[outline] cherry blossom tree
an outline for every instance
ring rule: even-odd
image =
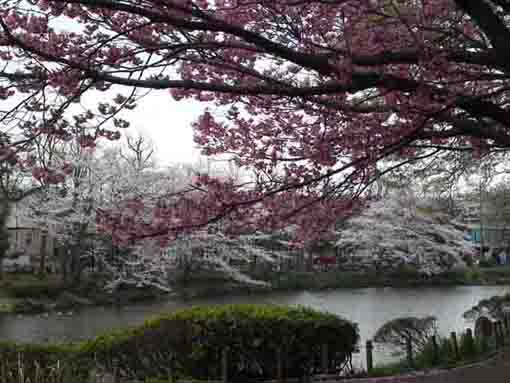
[[[272,250],[260,243],[265,240],[275,240],[273,237],[259,233],[238,236],[234,238],[224,235],[221,225],[209,225],[207,230],[198,230],[178,238],[167,245],[161,246],[151,239],[147,239],[136,242],[125,256],[108,259],[99,247],[93,250],[101,258],[112,277],[106,287],[113,290],[121,286],[152,287],[167,292],[172,291],[177,284],[182,283],[202,270],[209,274],[213,273],[238,284],[262,287],[268,287],[269,283],[250,274],[256,264],[264,263],[270,266],[276,265],[295,256],[293,248],[286,240],[281,243],[284,249]],[[185,279],[178,282],[178,278]]]
[[[113,289],[120,285],[149,286],[168,291],[173,278],[178,271],[175,266],[177,261],[215,269],[230,278],[244,283],[259,284],[264,282],[255,280],[232,265],[232,261],[249,263],[256,258],[272,263],[289,255],[284,252],[272,253],[261,246],[254,245],[253,241],[264,236],[230,238],[222,233],[220,223],[198,232],[181,232],[179,238],[172,243],[162,238],[149,238],[135,242],[125,232],[137,227],[135,219],[151,219],[154,210],[179,200],[182,194],[190,195],[189,185],[195,172],[191,167],[177,165],[166,168],[158,168],[153,156],[155,149],[146,137],[128,137],[124,148],[89,150],[71,142],[66,144],[65,150],[52,151],[53,162],[65,163],[70,174],[57,184],[48,184],[22,201],[20,208],[25,217],[48,229],[62,244],[66,253],[62,255],[63,278],[68,282],[79,283],[85,259],[92,259],[111,275],[107,288]],[[108,217],[120,219],[109,235],[97,230],[102,228],[102,216],[108,211]]]
[[[123,193],[114,206],[106,206],[99,210],[98,227],[107,224],[100,217],[105,214],[109,219],[113,215],[120,221],[112,225],[114,244],[124,256],[118,257],[107,257],[104,248],[98,247],[91,249],[92,253],[105,265],[112,277],[107,287],[112,290],[124,285],[151,287],[170,292],[179,278],[188,279],[201,270],[221,274],[224,278],[238,283],[260,286],[267,286],[267,282],[253,277],[251,271],[261,263],[270,267],[293,257],[296,250],[292,241],[287,240],[289,236],[277,236],[278,233],[266,234],[256,231],[233,236],[228,236],[226,226],[234,225],[230,217],[198,230],[179,231],[173,240],[161,236],[132,240],[136,235],[124,235],[134,228],[140,228],[140,221],[152,219],[154,210],[166,209],[173,204],[180,203],[183,195],[188,198],[196,192],[196,186],[192,185],[193,178],[198,173],[207,176],[214,173],[217,177],[239,179],[240,175],[236,166],[227,166],[223,163],[217,165],[203,161],[192,166],[173,166],[158,172],[145,173],[143,185],[158,185],[150,192],[146,187],[142,194],[137,194],[136,199]],[[132,184],[132,177],[126,177],[127,183]],[[120,230],[120,234],[116,237],[114,230]],[[268,244],[277,244],[277,250]],[[134,161],[127,161],[132,166]],[[286,231],[293,231],[290,226]]]
[[[467,255],[473,255],[474,251],[471,243],[465,240],[463,231],[458,229],[443,217],[437,216],[420,210],[419,204],[412,195],[403,196],[393,193],[387,198],[374,201],[360,214],[349,219],[340,233],[336,244],[339,251],[356,264],[367,263],[372,266],[377,264],[383,269],[394,269],[404,265],[413,265],[419,273],[427,275],[439,274],[456,266],[464,264],[463,257]]]
[[[118,139],[120,129],[130,124],[122,118],[122,109],[135,107],[142,90],[167,90],[174,100],[196,99],[209,106],[194,124],[196,142],[206,155],[232,154],[240,166],[256,169],[253,182],[241,185],[211,177],[197,177],[193,193],[168,208],[157,210],[151,219],[142,219],[126,233],[131,237],[167,237],[170,241],[179,232],[194,229],[230,216],[237,225],[225,228],[230,232],[259,229],[270,230],[296,224],[301,240],[328,235],[339,217],[352,209],[352,200],[362,200],[368,185],[380,174],[376,164],[388,158],[395,162],[386,172],[409,162],[415,162],[448,151],[471,151],[475,157],[510,146],[508,101],[509,3],[505,0],[131,0],[2,0],[0,19],[1,97],[9,107],[2,112],[2,160],[25,164],[35,136],[50,135],[66,141],[76,136],[83,147],[93,147],[98,138]],[[50,164],[37,173],[53,182],[58,181],[56,165]],[[81,112],[80,105],[89,96],[100,103]],[[105,215],[103,227],[112,230],[116,220]]]
[[[87,249],[96,246],[89,243],[96,233],[96,218],[101,209],[115,207],[120,210],[123,206],[143,196],[148,199],[153,196],[156,178],[163,178],[155,174],[155,165],[152,159],[154,148],[146,144],[147,140],[141,137],[128,139],[127,150],[109,149],[98,151],[83,148],[78,142],[68,142],[58,151],[52,151],[52,161],[62,167],[68,175],[55,173],[61,177],[58,183],[45,183],[38,192],[24,199],[20,206],[22,213],[28,218],[49,230],[54,235],[65,249],[66,254],[62,256],[62,267],[64,279],[79,281],[82,268],[82,258],[87,256]],[[166,185],[171,183],[166,179]]]

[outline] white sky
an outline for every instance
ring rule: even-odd
[[[157,149],[157,157],[159,165],[164,166],[173,163],[195,163],[199,161],[201,156],[193,141],[193,135],[191,124],[196,120],[207,104],[184,99],[178,102],[173,99],[168,90],[152,91],[137,103],[138,107],[131,111],[125,110],[120,115],[132,124],[125,132],[121,131],[122,134],[136,135],[137,131],[151,139]],[[97,101],[108,102],[116,92],[128,96],[130,88],[119,86],[115,86],[106,92],[90,91],[82,98],[81,103],[97,113]],[[62,30],[80,32],[82,27],[66,18],[66,17],[52,19],[51,26],[57,30]],[[14,97],[0,101],[0,110],[7,110],[15,105],[28,94],[18,94]],[[12,72],[19,68],[19,64],[11,62],[9,68]],[[80,110],[75,104],[68,109],[74,111]],[[105,139],[100,144],[109,146]],[[139,93],[147,91],[141,89]],[[1,59],[0,64],[5,64]]]
[[[198,117],[206,104],[188,100],[175,101],[167,91],[153,91],[138,102],[138,106],[133,110],[125,112],[121,115],[131,122],[131,127],[122,133],[132,134],[137,131],[151,139],[157,149],[157,157],[159,164],[163,166],[172,163],[196,163],[200,157],[199,151],[193,140],[193,134],[191,125]]]

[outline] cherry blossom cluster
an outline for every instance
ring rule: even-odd
[[[386,159],[407,163],[442,150],[470,150],[478,158],[493,149],[510,148],[508,66],[510,6],[495,0],[345,0],[341,1],[249,0],[38,0],[25,7],[19,1],[7,0],[0,14],[0,60],[4,68],[0,75],[0,98],[10,100],[20,95],[30,95],[22,105],[4,116],[5,124],[23,120],[18,129],[19,138],[0,148],[0,156],[20,159],[20,150],[31,153],[30,141],[40,134],[68,140],[75,138],[82,147],[92,149],[100,137],[118,140],[118,130],[129,125],[119,114],[122,110],[136,107],[130,94],[139,89],[165,89],[175,101],[197,100],[209,106],[193,125],[195,142],[206,156],[233,156],[238,166],[253,173],[250,181],[203,178],[190,191],[159,200],[126,200],[121,213],[109,208],[100,213],[99,225],[124,240],[152,236],[164,239],[224,219],[226,230],[232,233],[295,226],[301,240],[328,234],[339,220],[365,199],[367,190],[378,173],[377,165]],[[91,92],[100,92],[109,100],[98,102],[98,110],[68,115],[70,108]],[[62,181],[50,171],[34,169],[34,176],[47,182]],[[127,91],[120,96],[108,95],[119,87]]]

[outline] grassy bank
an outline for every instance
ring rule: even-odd
[[[41,279],[31,274],[14,274],[5,276],[0,282],[0,312],[6,312],[28,314],[33,314],[51,311],[71,311],[84,306],[105,305],[125,305],[145,301],[155,300],[163,296],[162,292],[152,289],[127,288],[113,294],[108,292],[104,288],[104,281],[100,278],[87,277],[78,285],[65,284],[58,276],[51,276]]]
[[[501,285],[510,284],[510,267],[491,267],[452,271],[429,277],[421,275],[411,268],[403,268],[392,273],[331,271],[323,272],[294,272],[276,273],[258,277],[268,282],[271,287],[262,287],[250,285],[242,285],[220,275],[203,273],[191,276],[188,280],[175,286],[174,295],[184,299],[205,298],[233,294],[255,294],[276,291],[342,289],[377,287],[424,287],[478,285]],[[36,313],[40,312],[70,310],[89,305],[127,305],[139,302],[169,298],[164,293],[151,289],[129,288],[110,294],[104,290],[100,281],[89,278],[78,286],[68,286],[56,277],[41,279],[29,274],[10,275],[0,282],[0,312]]]
[[[440,275],[428,277],[419,274],[412,269],[404,268],[393,273],[361,272],[330,271],[324,272],[293,272],[275,273],[271,275],[259,276],[254,275],[253,278],[264,280],[269,283],[270,287],[249,286],[241,285],[225,278],[201,276],[194,276],[185,284],[176,286],[176,295],[186,299],[212,297],[221,295],[238,294],[252,294],[265,293],[273,291],[286,291],[365,288],[376,287],[393,287],[397,288],[416,287],[470,286],[489,285],[501,285],[510,284],[510,267],[494,267],[492,268],[476,268],[446,272]]]
[[[404,269],[390,273],[367,272],[359,273],[355,272],[333,271],[316,273],[306,272],[292,272],[275,275],[268,280],[275,290],[289,290],[310,289],[315,290],[341,288],[395,287],[420,287],[478,285],[495,285],[510,284],[510,267],[498,267],[496,268],[475,268],[464,270],[451,271],[429,277],[421,275],[411,269]]]

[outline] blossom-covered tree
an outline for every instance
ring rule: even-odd
[[[252,275],[253,268],[258,264],[264,263],[270,266],[289,259],[294,256],[293,249],[286,240],[282,242],[284,249],[272,250],[260,243],[265,240],[274,241],[272,237],[259,233],[238,236],[234,238],[227,237],[223,234],[221,226],[215,225],[209,225],[207,229],[193,232],[178,238],[167,245],[160,246],[152,240],[148,239],[136,242],[123,257],[106,258],[103,249],[97,247],[93,250],[104,263],[112,276],[106,288],[114,290],[119,286],[126,285],[141,287],[153,287],[163,291],[171,291],[175,285],[181,282],[185,282],[200,270],[205,270],[208,274],[212,272],[235,283],[257,286],[268,286],[267,282]]]
[[[176,165],[166,168],[158,168],[153,158],[155,149],[147,138],[141,136],[134,138],[129,136],[124,148],[99,148],[93,151],[71,142],[59,150],[52,151],[52,163],[62,162],[70,174],[57,184],[44,184],[42,188],[22,201],[18,210],[27,218],[49,230],[65,248],[65,254],[61,254],[63,277],[68,282],[79,282],[83,266],[90,263],[85,259],[93,259],[95,264],[108,271],[111,277],[108,287],[112,289],[120,285],[150,286],[167,291],[177,271],[175,266],[178,259],[204,267],[213,267],[220,272],[239,281],[255,284],[263,282],[254,280],[230,264],[231,260],[249,262],[256,258],[272,263],[288,255],[284,252],[272,253],[251,242],[264,236],[229,238],[222,233],[220,223],[198,232],[181,232],[177,240],[171,243],[164,238],[133,241],[131,236],[125,234],[137,229],[138,220],[151,220],[154,210],[178,202],[183,194],[189,195],[190,184],[195,171],[192,167]],[[118,219],[111,232],[103,229],[105,213],[109,219]]]
[[[155,179],[164,179],[160,174],[154,174],[155,166],[152,160],[153,148],[146,145],[146,139],[140,137],[136,139],[128,139],[128,150],[108,149],[95,152],[81,147],[78,143],[72,142],[67,143],[58,150],[52,152],[52,162],[61,164],[68,174],[62,175],[60,181],[56,184],[41,181],[43,185],[38,191],[23,199],[19,206],[21,214],[45,228],[65,247],[66,254],[62,254],[62,269],[64,278],[79,281],[82,268],[81,259],[87,256],[87,249],[91,247],[90,240],[95,234],[96,228],[97,213],[106,208],[120,210],[140,197],[153,198],[156,184]],[[170,181],[166,179],[164,185],[171,185]]]
[[[253,183],[240,185],[208,177],[198,177],[194,194],[167,209],[159,209],[149,221],[143,219],[129,235],[175,237],[178,231],[193,229],[230,215],[237,224],[228,231],[262,228],[270,230],[290,224],[300,226],[300,238],[323,237],[343,213],[353,208],[349,200],[363,196],[367,186],[380,174],[375,164],[389,157],[397,162],[391,167],[433,156],[445,150],[469,150],[476,156],[510,146],[508,99],[510,4],[505,0],[127,0],[2,0],[0,18],[1,98],[11,107],[2,112],[1,159],[26,166],[33,138],[47,134],[66,141],[76,136],[83,147],[92,147],[99,137],[115,140],[128,122],[121,118],[123,108],[135,108],[140,89],[168,90],[174,100],[197,99],[209,106],[194,125],[195,139],[206,155],[232,154],[240,165],[257,169]],[[79,103],[90,95],[101,100],[97,106],[79,112]],[[58,169],[51,163],[38,174],[55,183]]]
[[[357,264],[365,262],[371,265],[378,265],[383,269],[394,269],[404,265],[414,265],[418,272],[428,275],[437,274],[449,269],[456,265],[462,265],[464,256],[473,254],[472,244],[464,240],[464,233],[452,225],[445,217],[435,216],[423,211],[418,207],[415,198],[409,195],[405,198],[393,194],[384,199],[373,201],[369,207],[347,221],[339,236],[336,244],[340,252]]]

